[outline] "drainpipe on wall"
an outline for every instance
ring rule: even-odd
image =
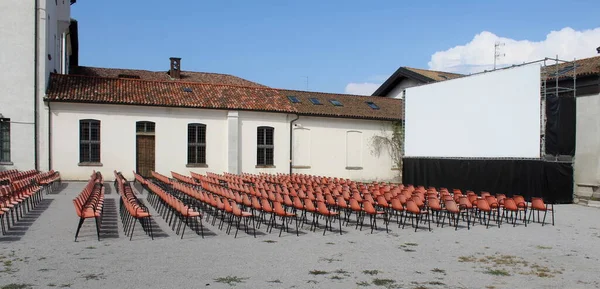
[[[39,1],[35,0],[34,18],[34,155],[35,169],[37,170],[39,169],[38,154],[38,56],[39,52],[38,43],[38,25],[39,27],[38,19]]]
[[[52,145],[51,138],[52,132],[51,111],[50,100],[48,100],[48,147],[48,171],[52,170],[52,148],[51,143]]]
[[[293,136],[293,123],[299,119],[301,117],[298,115],[295,116],[297,117],[290,122],[290,126],[289,135],[290,135],[289,139],[290,143],[289,154],[290,158],[289,163],[289,172],[290,176],[292,175],[293,161],[293,144],[292,140]]]

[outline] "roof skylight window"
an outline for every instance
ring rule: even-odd
[[[343,106],[341,102],[337,100],[333,99],[329,101],[335,106]]]
[[[288,96],[288,99],[293,103],[300,103],[301,101],[295,96]]]
[[[311,98],[309,99],[313,105],[322,105],[322,103],[316,98]]]
[[[369,101],[367,102],[366,102],[369,107],[375,110],[379,110],[380,109],[379,106],[378,106],[373,102]]]

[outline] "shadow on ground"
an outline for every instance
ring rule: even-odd
[[[10,220],[11,225],[9,229],[6,225],[7,220],[6,215],[3,221],[6,229],[5,235],[0,236],[0,242],[8,242],[19,241],[27,232],[36,220],[47,210],[50,205],[54,200],[52,199],[43,199],[38,203],[36,207],[24,214],[22,218],[19,218],[12,226],[12,216]]]

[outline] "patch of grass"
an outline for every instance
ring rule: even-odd
[[[12,284],[5,285],[1,287],[0,288],[3,289],[24,289],[33,288],[31,284],[22,284],[10,283]]]
[[[373,278],[372,284],[378,286],[389,286],[395,283],[397,281],[390,279],[385,279],[375,278],[374,280]]]
[[[552,249],[553,248],[549,246],[545,246],[540,245],[536,246],[537,249],[546,250]]]
[[[316,284],[319,282],[316,280],[308,280],[307,283],[311,283]]]
[[[418,286],[413,288],[414,289],[428,289],[428,287],[421,285]]]
[[[223,277],[215,278],[214,280],[215,282],[227,284],[231,286],[234,286],[239,283],[243,283],[247,278],[243,278],[236,276],[225,276],[227,277]]]
[[[336,280],[340,280],[344,279],[344,278],[338,275],[333,275],[335,276],[331,276],[330,279]]]
[[[442,286],[446,285],[445,283],[438,281],[431,281],[429,282],[428,283],[428,284],[433,285],[437,285]]]
[[[365,286],[363,287],[370,286],[370,283],[365,281],[359,281],[361,282],[356,282],[356,285],[361,286]]]
[[[336,261],[340,262],[342,261],[341,259],[331,258],[321,258],[320,261],[327,261],[329,263],[336,262]]]
[[[8,261],[4,261],[3,263],[5,267],[9,267],[12,266],[12,261],[10,260],[6,260]]]
[[[41,268],[43,269],[39,269],[38,271],[43,272],[47,272],[51,270],[52,269],[45,268]]]
[[[335,245],[335,243],[333,242],[328,242],[325,244],[330,245]]]
[[[355,244],[357,242],[353,241],[347,241],[351,244]]]
[[[494,269],[488,268],[487,270],[483,272],[483,273],[496,276],[510,276],[510,273],[507,271],[503,269]]]
[[[437,268],[435,268],[431,270],[431,272],[444,274],[447,272],[443,269]]]
[[[283,283],[278,279],[275,280],[267,281],[269,283]]]
[[[46,257],[42,257],[38,258],[38,260],[39,261],[47,259]]]
[[[416,252],[416,250],[407,248],[402,251],[409,252]]]
[[[94,246],[87,246],[89,247],[85,247],[85,249],[96,249],[96,247]]]
[[[495,289],[496,287],[492,285],[489,285],[484,288],[488,289]]]
[[[459,262],[473,262],[477,261],[477,258],[473,256],[460,256],[458,259]]]
[[[376,275],[382,272],[378,270],[363,270],[362,272],[363,274],[372,275]]]
[[[69,283],[67,284],[62,284],[58,287],[63,288],[69,288],[73,285]]]
[[[272,240],[265,240],[262,242],[269,243],[275,243],[278,241]]]
[[[52,287],[56,287],[57,285],[53,283],[49,283],[48,285],[47,283],[47,286]]]
[[[410,246],[419,246],[417,245],[419,244],[415,243],[408,242],[403,245]]]
[[[320,270],[313,270],[309,271],[309,274],[314,275],[324,275],[329,274],[329,272]]]

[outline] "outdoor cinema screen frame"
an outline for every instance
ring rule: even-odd
[[[405,100],[405,157],[476,158],[539,158],[541,139],[541,101],[540,64],[535,64],[523,65],[410,88],[406,89]]]

